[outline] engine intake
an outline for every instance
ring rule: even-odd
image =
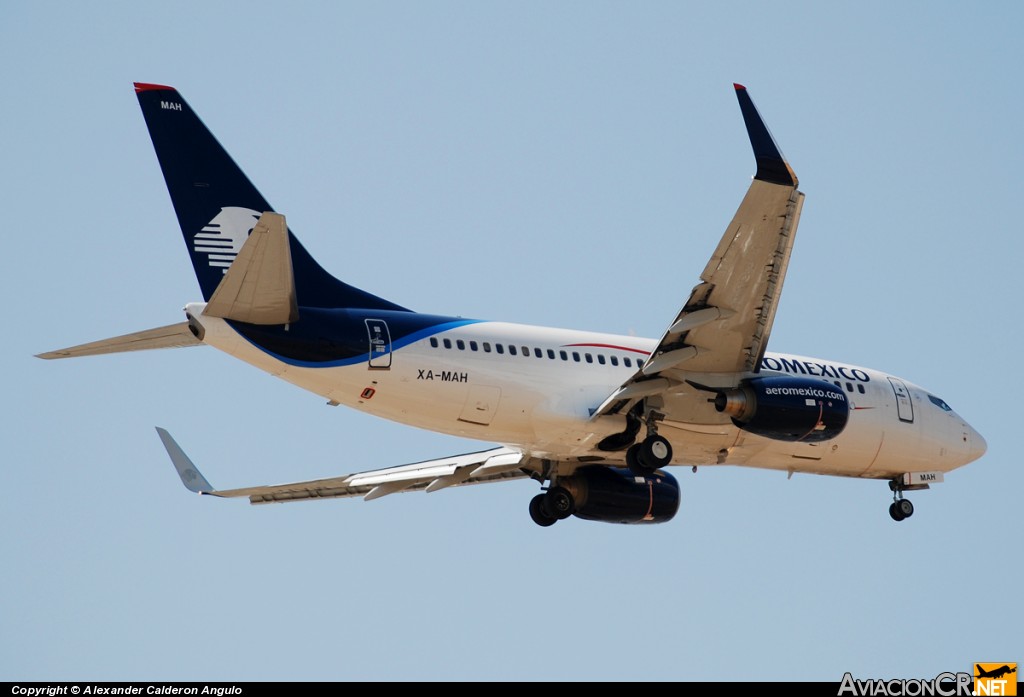
[[[848,420],[850,408],[846,394],[839,388],[827,381],[796,377],[781,376],[777,377],[759,377],[743,381],[737,388],[719,392],[714,402],[717,410],[730,415],[734,424],[743,430],[776,440],[795,442],[818,442],[833,439],[842,432]]]
[[[680,502],[679,484],[673,476],[660,469],[647,476],[635,476],[629,469],[595,465],[579,469],[571,477],[558,479],[558,485],[570,489],[576,504],[574,515],[582,519],[602,522],[626,524],[650,524],[667,522],[676,515]]]

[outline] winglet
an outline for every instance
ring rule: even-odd
[[[798,180],[794,172],[786,161],[753,103],[745,87],[737,83],[733,83],[754,153],[757,165],[756,179],[786,186],[798,186]]]
[[[185,487],[193,492],[201,494],[212,494],[215,490],[198,470],[189,458],[166,430],[159,427],[155,428],[175,467]]]

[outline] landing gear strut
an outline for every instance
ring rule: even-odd
[[[575,511],[575,500],[569,490],[559,486],[552,486],[546,493],[540,494],[531,499],[529,506],[529,512],[532,519],[536,524],[545,527],[551,526],[556,522],[570,517]]]
[[[889,514],[894,521],[901,521],[912,516],[914,511],[914,507],[911,501],[903,498],[903,492],[905,488],[899,481],[895,480],[889,482],[890,489],[893,491],[893,502],[889,507]]]

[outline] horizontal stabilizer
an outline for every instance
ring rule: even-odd
[[[264,211],[211,297],[204,311],[205,315],[260,325],[280,325],[297,321],[299,317],[286,221],[284,215]]]
[[[36,355],[47,360],[143,350],[195,346],[203,343],[192,334],[186,322],[124,335]]]

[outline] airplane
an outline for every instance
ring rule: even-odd
[[[420,313],[341,281],[320,267],[174,87],[135,82],[135,89],[204,300],[186,304],[184,322],[42,354],[47,359],[207,344],[329,401],[408,425],[496,444],[477,452],[319,480],[222,490],[214,488],[165,429],[156,430],[186,489],[206,496],[247,497],[254,504],[350,497],[372,500],[392,494],[532,478],[542,490],[529,501],[530,518],[544,528],[569,517],[610,523],[653,524],[672,520],[680,505],[680,484],[667,468],[724,465],[887,481],[892,494],[889,515],[900,522],[915,512],[905,492],[924,489],[985,454],[986,441],[939,396],[898,376],[848,363],[766,351],[804,200],[795,172],[783,156],[744,86],[733,85],[757,165],[751,185],[692,292],[658,339]]]
[[[1016,667],[1011,667],[1008,665],[1004,665],[1000,667],[989,671],[984,670],[977,666],[976,665],[977,673],[976,678],[989,678],[998,679],[1008,674],[1016,672]]]

